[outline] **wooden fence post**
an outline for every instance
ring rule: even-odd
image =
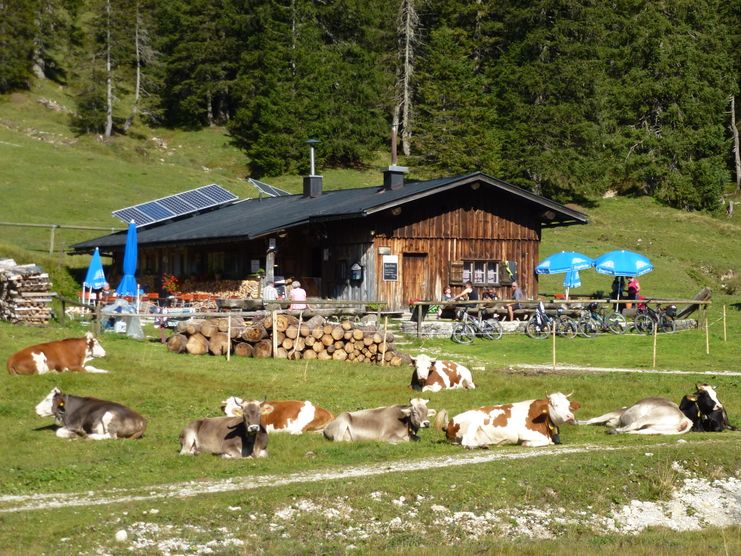
[[[658,323],[654,322],[652,327],[653,329],[653,347],[652,368],[655,369],[656,367],[657,342],[658,330]]]
[[[723,308],[723,338],[724,342],[727,342],[727,329],[726,310],[726,306],[724,303]]]
[[[385,316],[384,321],[384,336],[383,338],[382,349],[381,366],[385,366],[385,358],[387,347],[387,334],[388,316]]]
[[[228,318],[227,335],[228,339],[227,350],[226,358],[228,363],[230,361],[230,357],[232,341],[231,334],[231,315],[229,315]]]
[[[705,320],[705,335],[706,351],[706,355],[710,355],[709,344],[709,323],[707,317]]]
[[[278,345],[276,330],[277,321],[277,317],[278,311],[274,309],[272,312],[272,358],[276,358],[276,354]]]
[[[551,322],[552,328],[552,365],[554,372],[556,369],[556,323],[555,319]]]

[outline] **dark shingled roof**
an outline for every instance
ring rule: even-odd
[[[549,222],[557,224],[587,224],[587,218],[585,214],[483,173],[478,172],[466,175],[406,183],[400,189],[386,190],[383,186],[327,191],[314,198],[295,195],[256,199],[247,199],[200,214],[196,214],[180,219],[138,228],[138,244],[143,245],[236,239],[253,239],[286,229],[310,223],[361,217],[472,182],[478,182],[515,195],[553,212],[554,216]],[[99,246],[104,252],[124,247],[127,232],[122,231],[73,245],[75,251],[87,251]]]

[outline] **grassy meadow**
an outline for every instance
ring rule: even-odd
[[[404,402],[419,395],[408,388],[411,368],[383,368],[338,362],[299,362],[173,355],[156,341],[136,341],[106,333],[102,340],[109,356],[93,364],[112,371],[106,375],[70,374],[16,377],[0,372],[0,554],[200,554],[342,554],[346,553],[625,554],[659,554],[686,551],[741,554],[741,526],[678,532],[657,525],[636,535],[609,526],[608,517],[633,500],[667,502],[689,474],[707,480],[738,478],[741,461],[741,431],[676,437],[610,436],[600,427],[563,426],[555,452],[509,446],[471,453],[446,443],[436,430],[423,430],[421,442],[393,446],[379,443],[331,444],[320,435],[270,436],[269,457],[260,461],[178,456],[178,433],[190,419],[218,415],[220,401],[230,395],[275,399],[309,399],[335,412]],[[461,346],[444,339],[410,341],[399,348],[412,354],[425,351],[462,361],[473,370],[476,391],[429,393],[430,407],[454,413],[487,404],[536,398],[553,391],[572,392],[582,406],[576,416],[588,418],[655,394],[677,401],[699,381],[715,384],[734,425],[741,425],[741,377],[723,373],[740,371],[741,303],[739,217],[687,213],[663,207],[649,198],[596,198],[589,206],[574,207],[589,214],[590,224],[543,231],[541,255],[572,249],[594,256],[616,248],[634,249],[649,256],[656,269],[640,279],[646,297],[690,298],[703,286],[713,290],[707,355],[703,329],[658,336],[656,369],[687,374],[577,372],[566,365],[652,370],[652,338],[632,335],[557,341],[558,372],[550,371],[552,343],[509,334],[498,341]],[[0,165],[0,222],[123,227],[110,213],[116,209],[216,181],[242,197],[257,195],[246,181],[246,162],[220,128],[195,131],[134,129],[132,134],[107,141],[73,135],[67,124],[71,103],[66,91],[44,82],[28,93],[0,97],[0,155],[6,163]],[[50,419],[37,418],[33,408],[55,385],[70,393],[119,401],[141,412],[150,422],[144,438],[134,441],[61,440],[54,436]],[[70,244],[105,232],[58,229],[55,251],[48,255],[49,230],[0,226],[0,256],[39,264],[50,272],[57,291],[73,296],[90,258],[65,254]],[[80,323],[36,329],[0,323],[0,362],[27,345],[84,333]],[[323,170],[326,189],[378,185],[386,158],[381,155],[364,170]],[[253,479],[253,488],[197,495],[152,496],[172,484],[200,485]],[[611,278],[582,271],[582,284],[572,295],[609,291]],[[442,457],[451,466],[363,475],[362,469],[425,463]],[[55,498],[65,492],[71,503],[58,508],[10,511],[27,503]],[[283,176],[265,181],[293,192],[300,190],[300,176]],[[560,293],[562,276],[540,276],[540,292]],[[491,455],[535,456],[464,464],[468,458]],[[73,505],[84,492],[109,503]],[[130,532],[125,543],[113,539],[120,528]],[[50,110],[40,100],[53,100],[63,109]],[[566,517],[545,524],[543,514]],[[728,322],[725,342],[722,317],[724,306]],[[320,473],[336,474],[322,480],[308,479]],[[362,470],[342,479],[343,469]]]

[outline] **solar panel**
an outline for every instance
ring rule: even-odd
[[[180,193],[119,210],[113,211],[113,215],[128,223],[132,220],[139,226],[150,224],[193,213],[198,211],[223,205],[238,200],[236,195],[215,184],[211,184],[188,191]]]
[[[290,193],[268,184],[254,179],[252,178],[248,178],[248,181],[261,193],[270,197],[275,197],[292,195]]]

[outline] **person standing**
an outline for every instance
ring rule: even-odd
[[[289,294],[289,298],[292,302],[289,308],[291,310],[302,310],[311,309],[311,307],[305,302],[307,298],[307,293],[301,286],[300,281],[293,281],[291,290]]]
[[[639,299],[640,291],[640,284],[636,277],[631,277],[628,281],[628,299],[634,300],[634,301]],[[632,304],[628,304],[626,308],[632,308]]]
[[[508,316],[510,321],[514,321],[514,310],[522,308],[520,303],[524,298],[524,294],[519,286],[517,281],[512,282],[513,293],[512,297],[516,302],[507,305]]]

